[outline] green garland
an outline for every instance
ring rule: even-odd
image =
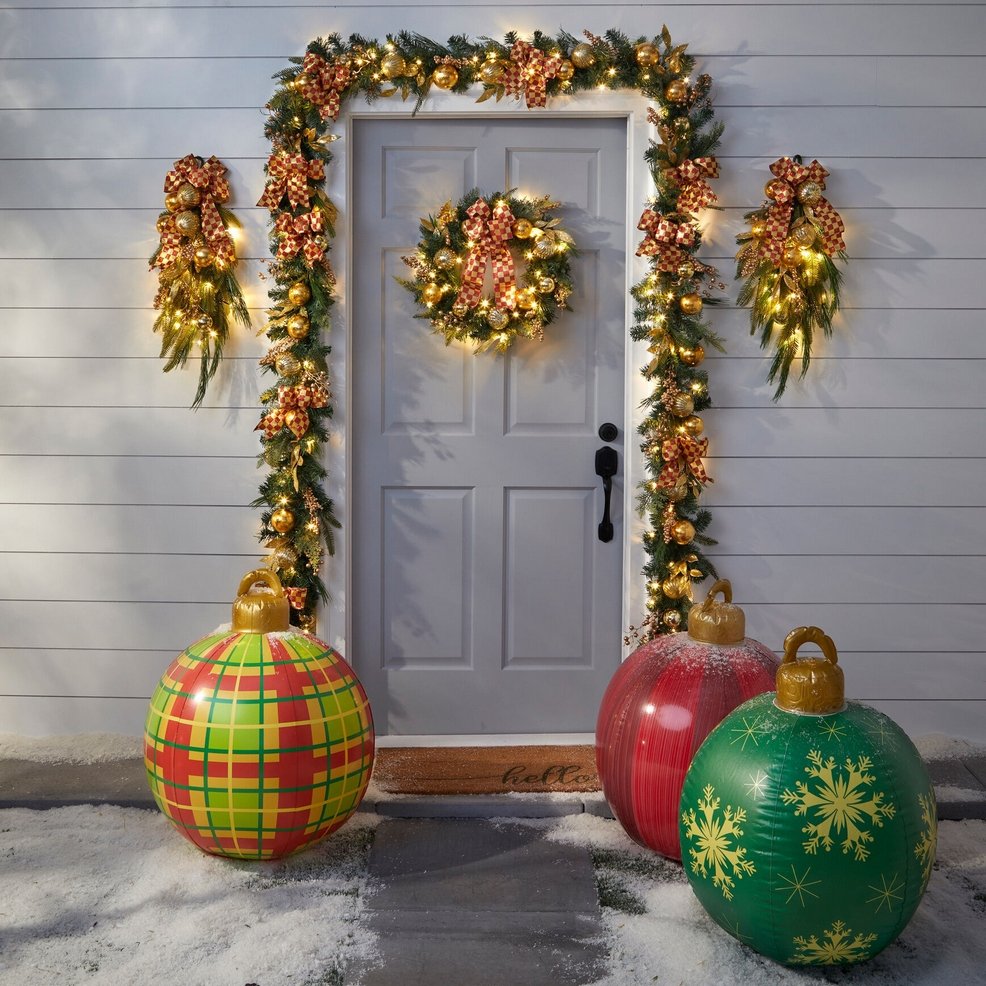
[[[383,42],[353,35],[346,42],[337,35],[311,41],[304,56],[274,77],[280,82],[268,105],[266,133],[273,146],[263,203],[272,212],[273,286],[268,334],[272,348],[262,363],[282,378],[260,398],[267,408],[262,460],[271,470],[255,504],[263,508],[260,537],[272,550],[268,561],[292,592],[299,622],[310,626],[315,603],[327,597],[319,574],[322,542],[331,553],[332,505],[319,485],[325,474],[318,464],[332,404],[307,405],[308,427],[299,434],[285,420],[298,402],[285,407],[280,396],[297,384],[281,371],[296,362],[316,376],[326,373],[329,348],[320,341],[329,328],[335,281],[325,255],[331,238],[334,212],[323,191],[325,165],[331,162],[329,125],[346,101],[357,95],[370,101],[397,96],[420,107],[433,88],[463,93],[479,85],[478,101],[511,97],[541,107],[554,96],[598,89],[638,91],[656,105],[648,114],[660,136],[646,154],[658,194],[640,222],[647,236],[639,251],[651,257],[651,273],[632,289],[636,303],[633,339],[649,341],[653,359],[642,371],[655,388],[646,402],[648,414],[640,429],[650,479],[643,484],[639,506],[654,528],[645,535],[648,616],[637,636],[676,631],[688,610],[694,580],[715,572],[702,552],[710,517],[697,503],[705,482],[698,412],[710,405],[706,374],[698,368],[706,345],[722,347],[698,313],[711,288],[721,288],[713,269],[693,259],[702,239],[691,216],[716,200],[704,178],[718,174],[712,154],[723,128],[713,120],[709,76],[691,77],[695,61],[663,28],[659,37],[632,40],[615,30],[581,40],[564,31],[553,37],[537,30],[528,43],[511,31],[503,41],[456,36],[444,45],[407,31],[387,36]],[[663,241],[662,219],[682,233],[672,245]],[[311,298],[297,303],[287,296],[292,285],[306,288]],[[304,335],[289,333],[289,324],[308,326]],[[268,436],[283,414],[285,426]]]
[[[784,393],[792,364],[797,356],[801,357],[801,379],[808,373],[815,331],[820,328],[825,336],[831,335],[833,319],[840,306],[841,274],[833,259],[846,260],[841,217],[821,195],[828,172],[816,161],[805,167],[800,156],[781,158],[769,167],[774,176],[765,187],[766,200],[760,208],[744,215],[750,230],[738,236],[737,278],[745,279],[738,296],[738,305],[751,308],[751,335],[760,330],[760,348],[774,346],[774,354],[766,379],[775,384],[774,402]]]
[[[573,289],[570,258],[578,255],[574,242],[550,211],[561,206],[549,198],[533,200],[506,193],[482,194],[475,188],[456,204],[446,203],[437,214],[420,221],[421,238],[415,256],[402,258],[416,278],[396,280],[413,294],[422,311],[414,317],[429,319],[435,332],[444,336],[447,345],[454,341],[468,341],[477,353],[489,350],[506,351],[516,337],[542,339],[544,326],[553,323],[558,309],[569,310],[567,300]],[[509,253],[515,270],[522,269],[524,288],[515,288],[516,273],[509,278],[509,303],[500,308],[494,298],[478,297],[472,305],[462,299],[464,275],[469,266],[472,243],[463,225],[469,223],[469,210],[481,199],[496,225],[498,211],[508,209],[502,248]],[[477,267],[480,284],[488,262],[484,258]]]

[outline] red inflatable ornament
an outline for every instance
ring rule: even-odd
[[[745,619],[742,609],[732,604],[731,583],[721,579],[712,586],[705,601],[690,608],[687,634],[664,635],[641,646],[619,667],[603,698],[596,727],[596,761],[603,792],[618,820],[632,840],[680,861],[679,802],[687,769],[702,742],[727,714],[751,697],[773,689],[778,662],[774,654],[759,642],[745,637]],[[724,603],[713,599],[721,591]]]

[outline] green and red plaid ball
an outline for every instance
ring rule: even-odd
[[[336,830],[356,811],[369,783],[374,757],[374,732],[368,698],[351,668],[338,653],[314,636],[300,632],[268,633],[216,631],[188,647],[167,669],[151,699],[145,727],[145,764],[151,790],[161,810],[184,836],[206,853],[245,859],[273,859],[297,851]]]

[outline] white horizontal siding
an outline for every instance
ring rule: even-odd
[[[845,303],[832,339],[818,341],[812,373],[774,406],[763,377],[767,365],[729,283],[724,305],[709,315],[729,351],[707,354],[714,408],[706,413],[715,560],[747,611],[748,631],[775,649],[793,624],[818,623],[836,639],[853,694],[877,704],[913,733],[939,731],[986,739],[986,495],[986,416],[983,397],[986,181],[986,6],[942,3],[665,3],[662,7],[525,3],[307,6],[274,0],[160,0],[126,7],[72,0],[42,0],[0,10],[6,53],[0,72],[0,421],[0,719],[4,729],[36,733],[141,728],[147,694],[174,652],[228,617],[229,599],[240,574],[256,561],[256,425],[260,339],[238,329],[207,407],[191,413],[192,373],[161,374],[151,304],[156,278],[147,270],[164,175],[173,160],[189,152],[219,155],[230,169],[235,209],[244,226],[242,280],[257,329],[263,324],[266,214],[256,207],[267,153],[261,111],[276,72],[314,36],[335,31],[376,36],[404,27],[428,34],[527,32],[534,27],[653,34],[664,20],[714,77],[717,114],[726,125],[717,190],[723,210],[707,219],[706,253],[731,282],[733,242],[744,212],[760,204],[768,164],[781,153],[817,157],[830,169],[829,196],[848,222]]]

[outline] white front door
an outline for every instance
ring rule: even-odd
[[[533,116],[519,119],[354,119],[351,158],[353,168],[351,440],[352,630],[348,653],[370,698],[380,734],[460,734],[592,731],[601,694],[621,660],[622,625],[625,306],[626,120],[622,118],[545,119]],[[408,274],[400,258],[413,252],[420,219],[475,187],[490,193],[516,188],[518,195],[549,196],[564,204],[559,214],[582,254],[572,261],[577,290],[542,342],[517,342],[505,356],[475,355],[464,345],[447,346],[424,319],[414,319],[414,300],[394,279]],[[615,536],[605,544],[597,536],[604,496],[594,468],[599,426],[616,423],[620,466],[610,503]]]

